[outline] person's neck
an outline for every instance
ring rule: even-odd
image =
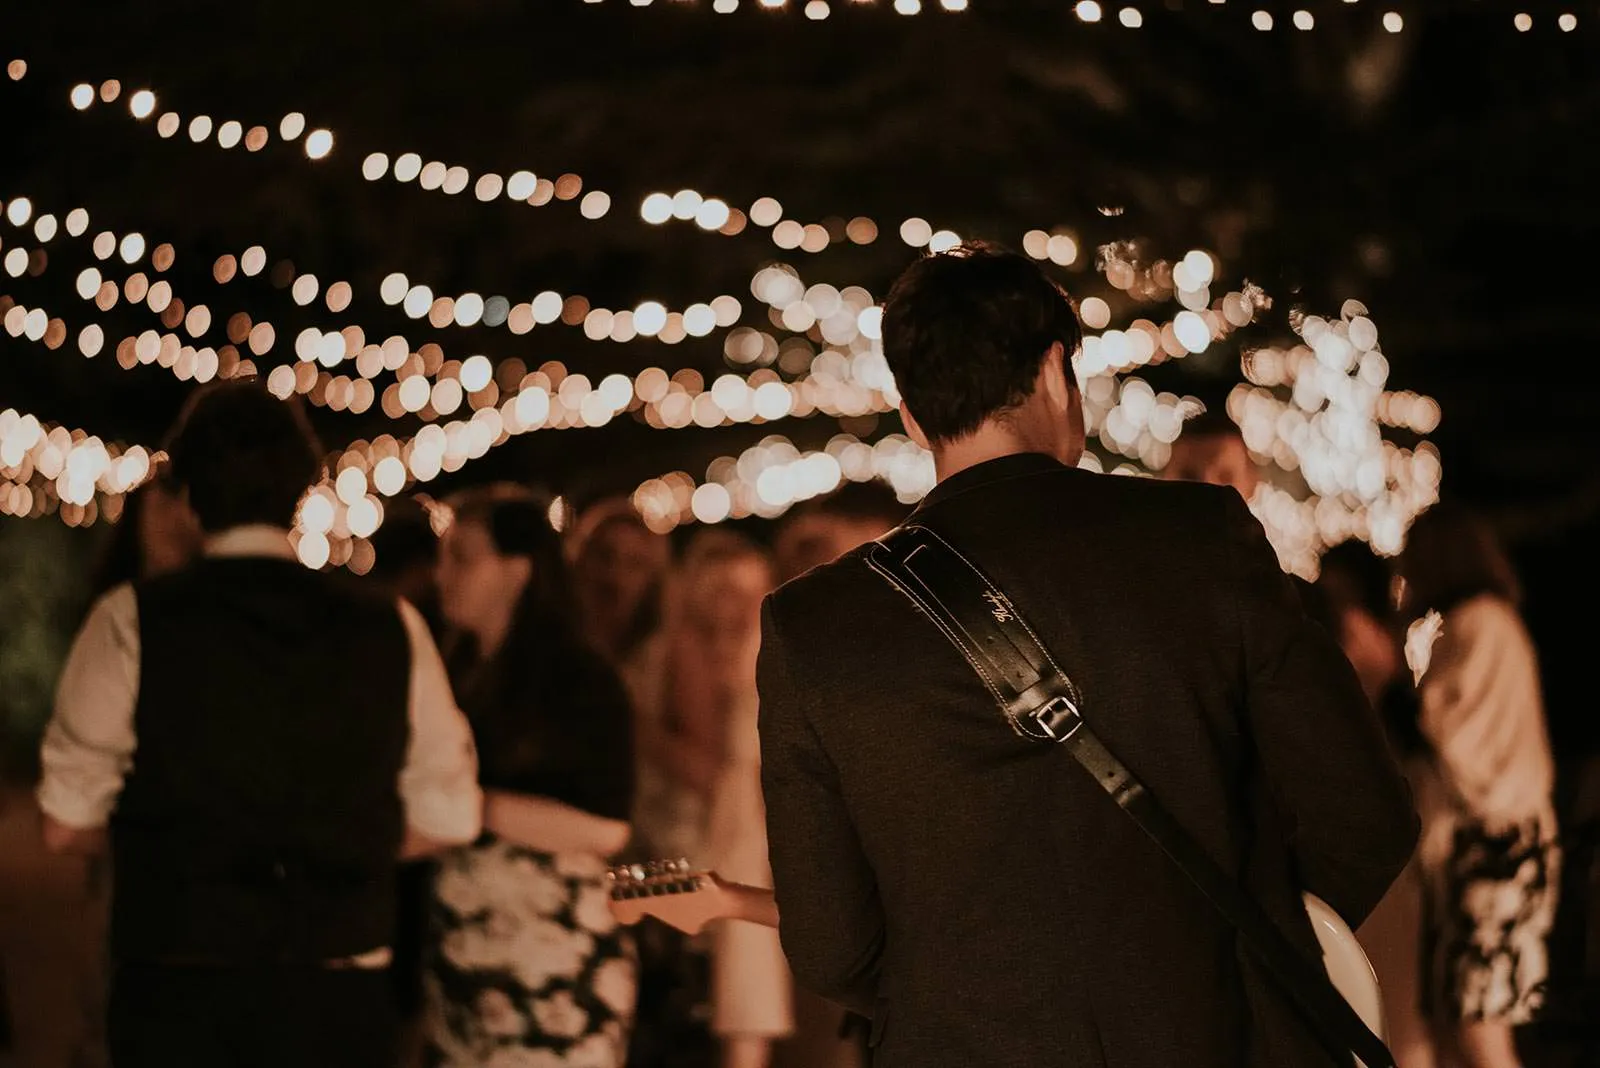
[[[1031,436],[1005,424],[987,424],[965,438],[937,443],[933,450],[937,481],[941,482],[963,471],[994,460],[1013,455],[1034,453],[1055,456],[1054,442],[1047,443],[1033,440]]]
[[[496,614],[493,618],[482,621],[472,631],[477,647],[479,660],[488,660],[500,651],[510,631],[514,612],[514,608]]]

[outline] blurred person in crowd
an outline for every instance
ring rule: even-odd
[[[1417,755],[1424,747],[1417,725],[1418,710],[1415,684],[1407,665],[1403,630],[1395,610],[1396,575],[1393,563],[1376,555],[1366,543],[1354,539],[1329,548],[1321,555],[1317,583],[1329,606],[1330,628],[1354,667],[1371,704],[1383,718],[1396,754],[1404,759]]]
[[[434,527],[434,503],[421,496],[393,498],[385,502],[383,522],[369,539],[374,551],[373,563],[367,578],[411,604],[423,615],[438,636],[444,625],[439,617],[437,575],[439,537]]]
[[[203,534],[194,515],[171,480],[168,465],[159,463],[145,482],[124,497],[122,515],[115,526],[96,575],[94,592],[97,599],[120,584],[148,579],[180,569],[201,554]]]
[[[718,701],[726,701],[727,728],[723,766],[711,790],[706,850],[708,865],[735,882],[770,889],[773,883],[767,852],[764,802],[761,794],[755,672],[761,599],[775,584],[770,558],[749,544],[711,537],[722,532],[703,532],[685,556],[698,574],[693,587],[676,591],[686,606],[685,632],[701,634],[697,643],[707,670],[727,679]],[[768,1068],[775,1042],[794,1033],[792,986],[776,930],[740,921],[727,921],[712,928],[711,1025],[722,1044],[724,1068]],[[714,607],[713,596],[726,602]]]
[[[1194,481],[1233,487],[1248,504],[1261,480],[1260,468],[1251,456],[1240,429],[1227,414],[1223,406],[1219,404],[1184,422],[1180,436],[1173,442],[1170,458],[1161,476],[1171,480]]]
[[[763,837],[752,839],[751,826],[762,820],[754,731],[756,694],[754,689],[760,600],[773,585],[771,561],[758,546],[728,529],[699,530],[666,581],[661,631],[647,642],[639,661],[636,711],[641,742],[635,822],[639,849],[652,856],[686,858],[699,867],[718,867],[736,881],[770,886]],[[690,940],[653,923],[641,927],[648,974],[641,995],[641,1030],[633,1053],[640,1064],[765,1064],[771,1041],[788,1033],[791,1023],[787,972],[774,932],[731,922]]]
[[[1428,753],[1417,791],[1423,827],[1418,860],[1424,884],[1424,1000],[1444,1047],[1473,1068],[1511,1068],[1521,1063],[1513,1043],[1513,1028],[1534,1018],[1543,1001],[1548,969],[1547,938],[1555,913],[1559,855],[1553,793],[1553,762],[1543,708],[1536,651],[1519,613],[1520,588],[1511,564],[1486,520],[1457,505],[1443,502],[1416,519],[1399,560],[1401,618],[1415,621],[1431,610],[1442,614],[1442,625],[1420,682],[1420,732]]]
[[[904,519],[910,508],[899,502],[892,489],[879,482],[847,482],[829,495],[801,503],[784,518],[775,537],[773,549],[779,582],[786,582],[815,567],[832,561],[847,552],[884,534]]]
[[[758,603],[773,584],[771,562],[758,546],[732,531],[708,527],[694,535],[666,584],[662,630],[649,640],[641,658],[647,683],[638,694],[640,777],[635,824],[640,839],[659,856],[704,858],[712,793],[727,764],[730,724],[754,698],[754,666],[759,644]]]
[[[579,516],[567,539],[580,610],[592,645],[619,667],[627,666],[659,625],[661,588],[672,557],[669,539],[650,530],[626,497],[608,498],[588,507]]]
[[[452,517],[441,541],[438,576],[441,613],[456,635],[449,656],[454,684],[477,741],[484,794],[484,832],[478,840],[439,855],[432,897],[424,1015],[429,1064],[455,1067],[517,1064],[619,1068],[624,1064],[636,997],[636,960],[632,937],[615,923],[608,906],[607,861],[627,843],[634,774],[633,735],[627,696],[615,672],[583,635],[569,572],[545,499],[517,486],[499,485],[464,492],[447,503]]]
[[[482,808],[470,735],[424,622],[409,605],[356,588],[346,576],[312,571],[295,560],[288,534],[299,500],[320,473],[320,449],[297,403],[280,401],[251,382],[202,388],[186,404],[170,443],[170,483],[206,535],[201,559],[164,575],[117,586],[96,603],[72,645],[42,747],[41,806],[46,844],[61,851],[95,850],[109,833],[113,862],[109,1047],[117,1068],[179,1064],[389,1068],[395,1055],[394,1017],[386,973],[393,933],[396,859],[475,837]]]
[[[1334,635],[1354,668],[1368,699],[1385,722],[1393,750],[1415,791],[1426,751],[1418,731],[1417,695],[1407,664],[1393,605],[1393,569],[1364,543],[1353,539],[1328,549],[1321,557],[1319,577],[1308,598],[1309,613]],[[1379,979],[1390,1048],[1399,1068],[1433,1068],[1438,1062],[1435,1039],[1423,1012],[1421,975],[1423,888],[1418,865],[1414,857],[1357,933]]]

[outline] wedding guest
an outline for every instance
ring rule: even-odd
[[[758,547],[733,532],[709,528],[696,534],[668,580],[662,630],[649,642],[641,661],[648,684],[639,690],[640,783],[635,822],[639,837],[661,856],[705,859],[712,793],[727,764],[730,723],[754,701],[754,666],[759,640],[757,608],[772,583],[771,563]]]
[[[608,906],[607,860],[627,844],[633,783],[633,748],[628,698],[614,671],[583,636],[568,569],[544,499],[516,486],[502,485],[468,491],[447,503],[454,516],[442,538],[438,578],[442,615],[458,639],[451,652],[452,677],[478,743],[485,800],[483,836],[440,856],[433,888],[424,1016],[429,1063],[448,1067],[526,1065],[619,1068],[624,1065],[635,1004],[636,964],[632,939],[613,919]]]
[[[580,610],[590,642],[617,667],[625,670],[659,625],[662,583],[671,562],[671,547],[667,538],[650,530],[626,498],[608,498],[582,511],[567,540]]]
[[[1553,794],[1554,776],[1535,649],[1519,613],[1520,587],[1511,565],[1486,520],[1454,504],[1439,504],[1417,519],[1399,560],[1402,618],[1417,619],[1430,610],[1442,613],[1443,623],[1420,684],[1420,732],[1429,753],[1416,795],[1423,826],[1418,858],[1424,885],[1424,1003],[1440,1032],[1441,1044],[1472,1068],[1514,1068],[1521,1063],[1513,1042],[1513,1028],[1532,1019],[1541,1006],[1548,969],[1547,937],[1554,919],[1559,855]]]
[[[117,1068],[180,1064],[389,1068],[394,1056],[393,1014],[385,972],[393,929],[395,859],[477,835],[481,802],[471,741],[424,623],[408,605],[356,588],[343,576],[309,570],[296,561],[288,534],[299,500],[320,473],[320,450],[299,406],[238,381],[195,392],[170,439],[171,481],[206,535],[201,559],[165,575],[115,587],[92,609],[69,654],[42,747],[41,806],[46,844],[57,850],[93,851],[109,836],[114,865],[109,1046]]]
[[[775,536],[773,549],[779,582],[785,582],[819,565],[830,562],[847,552],[886,533],[904,519],[911,509],[898,501],[893,490],[879,482],[847,482],[832,493],[800,504],[784,517]]]
[[[157,466],[149,479],[124,497],[122,515],[116,524],[96,574],[94,595],[101,596],[122,583],[152,578],[182,568],[200,555],[203,545],[203,534],[192,511],[171,479],[168,467],[164,463]]]
[[[696,643],[704,677],[724,680],[726,730],[721,770],[712,784],[704,854],[707,864],[732,881],[768,889],[772,886],[760,776],[755,660],[759,644],[760,599],[775,585],[770,559],[753,545],[715,531],[703,532],[687,549],[682,587],[678,586],[686,632],[700,634]],[[775,1044],[795,1032],[792,982],[776,929],[730,920],[711,929],[711,1026],[721,1045],[723,1068],[765,1068],[772,1063]],[[679,670],[692,667],[691,653],[684,651],[677,662]]]
[[[772,583],[770,562],[757,546],[729,530],[705,529],[694,536],[665,583],[661,629],[641,649],[632,674],[640,740],[639,794],[635,804],[636,849],[643,855],[686,858],[701,868],[731,861],[735,880],[762,883],[765,846],[757,858],[739,836],[760,813],[758,782],[754,798],[729,761],[734,745],[751,756],[740,735],[754,729],[758,604]],[[776,949],[776,933],[758,929],[703,934],[688,940],[658,923],[639,928],[644,970],[640,1002],[640,1028],[633,1051],[634,1063],[706,1068],[729,1056],[765,1058],[768,1043],[788,1030],[787,976]],[[714,979],[713,952],[719,941],[725,948],[721,970]],[[720,999],[712,990],[720,979]]]
[[[386,502],[383,523],[369,539],[374,551],[373,563],[367,578],[395,596],[408,602],[422,614],[437,637],[443,629],[438,606],[437,572],[439,537],[433,526],[433,509],[439,507],[425,498],[397,497]]]

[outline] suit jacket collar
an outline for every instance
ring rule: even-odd
[[[918,506],[917,512],[975,488],[995,482],[1056,470],[1065,470],[1066,466],[1054,458],[1043,453],[1015,453],[984,462],[965,469],[941,481],[923,499]]]

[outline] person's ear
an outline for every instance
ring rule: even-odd
[[[1076,380],[1070,377],[1074,374],[1067,360],[1063,344],[1057,341],[1047,350],[1040,371],[1040,383],[1052,405],[1059,410],[1066,410],[1071,403]]]

